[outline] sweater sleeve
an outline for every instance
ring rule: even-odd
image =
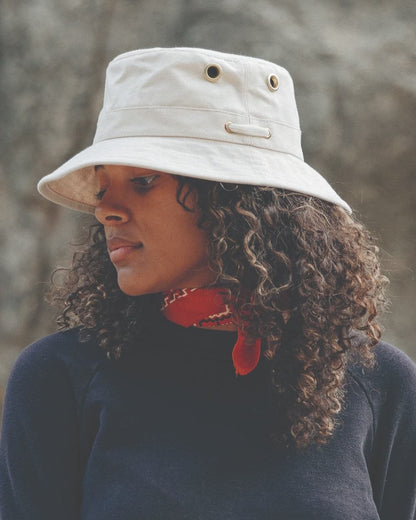
[[[6,390],[0,449],[0,510],[2,520],[67,520],[75,520],[80,517],[81,482],[79,456],[79,442],[77,408],[73,386],[64,360],[54,353],[56,345],[49,341],[42,340],[22,350],[12,370]]]
[[[373,450],[371,460],[371,468],[375,501],[378,507],[381,520],[416,520],[416,366],[408,356],[399,350],[387,344],[380,344],[377,358],[376,377],[368,387],[369,397],[374,406],[375,428]]]

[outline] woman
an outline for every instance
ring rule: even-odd
[[[372,238],[329,184],[303,161],[298,120],[291,78],[283,68],[263,60],[198,49],[175,48],[134,51],[117,57],[108,66],[104,99],[94,144],[40,181],[39,191],[50,200],[74,209],[95,213],[98,223],[92,227],[87,246],[75,255],[64,286],[55,290],[55,300],[63,304],[59,322],[63,330],[26,348],[15,363],[7,388],[0,459],[2,519],[292,519],[407,520],[415,517],[416,369],[407,356],[381,341],[377,315],[384,303],[383,282]]]

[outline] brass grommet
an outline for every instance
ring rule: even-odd
[[[208,64],[205,68],[204,73],[205,77],[208,81],[215,82],[220,78],[222,73],[222,69],[220,65],[216,64]]]
[[[267,85],[269,89],[269,90],[274,91],[278,90],[279,86],[279,81],[278,77],[274,74],[270,74],[267,79]]]

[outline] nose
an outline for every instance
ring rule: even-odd
[[[110,195],[104,194],[103,198],[99,201],[95,208],[95,217],[101,224],[106,225],[122,224],[128,221],[130,217],[128,209],[123,204],[119,202],[114,200]]]

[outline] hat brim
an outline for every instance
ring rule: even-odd
[[[316,197],[337,204],[350,213],[351,208],[319,173],[302,160],[290,154],[246,145],[219,141],[178,137],[146,137],[117,138],[97,142],[73,157],[56,170],[39,181],[38,190],[46,198],[63,206],[84,212],[93,213],[97,203],[96,194],[99,189],[93,166],[100,164],[123,165],[149,169],[184,176],[228,183],[247,184],[276,187]]]

